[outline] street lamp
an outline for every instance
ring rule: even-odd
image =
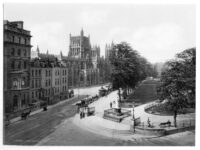
[[[135,107],[133,103],[133,119],[132,117],[133,121],[133,130],[135,134],[135,120],[134,109]]]

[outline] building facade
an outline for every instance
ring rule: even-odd
[[[41,65],[39,59],[33,59],[35,60],[31,60],[30,65],[30,104],[36,104],[39,108],[39,104],[41,97],[41,72],[42,74],[41,69]]]
[[[29,83],[30,77],[30,68],[29,61],[30,63],[31,41],[31,35],[30,31],[24,29],[22,21],[10,22],[6,20],[4,22],[4,49],[3,53],[4,55],[4,104],[5,112],[11,112],[19,110],[27,107],[30,101],[29,97],[30,81]]]

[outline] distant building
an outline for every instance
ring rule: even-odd
[[[38,106],[39,108],[39,104],[41,97],[41,81],[42,73],[41,69],[42,70],[41,66],[40,61],[39,59],[33,59],[35,60],[31,60],[30,65],[30,104],[34,104]]]
[[[98,60],[100,57],[100,47],[98,46],[91,47],[90,38],[90,36],[85,36],[83,30],[81,30],[80,35],[76,36],[72,36],[70,33],[70,41],[68,57],[62,57],[62,60],[66,62],[69,68],[69,87],[88,86],[98,84],[98,79],[99,69],[97,68],[97,64]]]
[[[30,72],[30,68],[29,61],[30,63],[31,41],[31,36],[30,31],[24,29],[22,21],[8,22],[10,21],[5,20],[4,23],[4,46],[3,50],[4,58],[4,106],[6,112],[11,112],[19,110],[27,107],[29,103],[29,93],[30,85],[29,87]]]
[[[81,58],[83,59],[91,57],[91,51],[90,36],[86,37],[85,35],[84,37],[84,32],[82,28],[80,35],[78,36],[71,36],[71,33],[70,36],[70,40],[69,51],[68,56],[74,58]]]
[[[106,44],[105,49],[105,59],[109,59],[110,56],[113,48],[114,47],[114,43],[113,42],[110,44]]]

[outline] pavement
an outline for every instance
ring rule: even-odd
[[[91,107],[95,107],[95,115],[87,117],[80,119],[79,114],[75,116],[73,121],[75,125],[79,126],[83,129],[88,130],[88,131],[107,136],[113,136],[112,132],[118,133],[117,137],[126,138],[128,133],[130,135],[134,134],[130,132],[130,130],[132,123],[131,118],[132,120],[132,116],[126,118],[120,123],[107,120],[103,118],[104,110],[109,109],[110,107],[110,102],[114,102],[114,100],[117,106],[117,99],[118,95],[116,90],[108,95],[99,99],[99,100],[89,105]],[[160,128],[159,125],[162,122],[167,122],[169,119],[172,123],[173,121],[173,116],[163,116],[146,113],[144,110],[145,107],[155,102],[149,102],[149,103],[141,105],[137,107],[135,107],[134,112],[135,118],[136,118],[140,117],[142,124],[143,122],[146,127],[148,118],[150,119],[151,123],[152,124],[153,124],[155,128]],[[177,123],[178,123],[184,120],[195,119],[195,113],[190,113],[192,114],[178,115],[177,119]],[[129,108],[126,110],[130,110],[133,115],[133,108]]]
[[[78,98],[78,95],[75,95],[75,96],[69,99],[64,100],[57,103],[53,105],[50,105],[46,108],[49,109],[56,107],[65,103],[68,101],[70,101],[74,99],[74,98]],[[31,112],[30,115],[31,116],[37,114],[41,112],[43,112],[43,108],[36,110]],[[12,124],[16,122],[21,120],[21,119],[20,115],[19,117],[14,118],[10,120],[10,124]]]

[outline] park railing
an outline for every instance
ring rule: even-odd
[[[150,108],[152,107],[160,104],[158,101],[154,101],[156,102],[153,102],[150,104],[144,107],[144,109],[145,111]]]

